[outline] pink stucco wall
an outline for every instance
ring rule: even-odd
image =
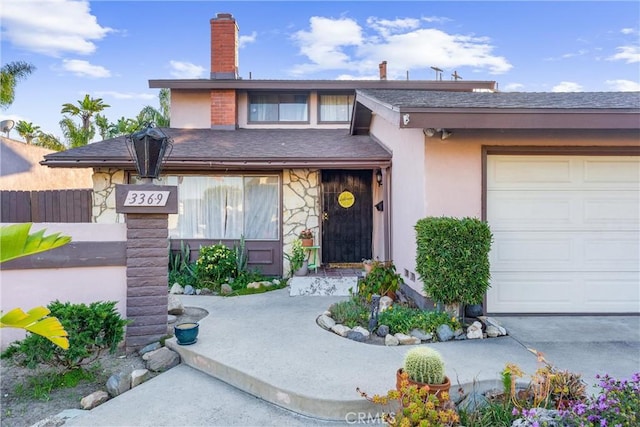
[[[60,268],[53,268],[22,270],[0,270],[0,309],[5,312],[17,307],[21,308],[25,311],[40,305],[45,306],[53,301],[80,303],[89,303],[97,301],[117,301],[117,308],[122,316],[126,316],[126,266],[111,266],[109,267]],[[31,232],[46,228],[46,235],[56,232],[71,236],[73,241],[126,241],[126,224],[61,224],[47,223],[33,225]],[[25,331],[3,327],[0,343],[2,350],[13,341],[24,337]]]

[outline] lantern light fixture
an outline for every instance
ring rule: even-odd
[[[169,156],[173,148],[173,140],[152,123],[146,123],[144,128],[126,136],[126,144],[132,159],[134,160],[139,177],[144,181],[150,182],[154,179],[159,177],[163,164]]]

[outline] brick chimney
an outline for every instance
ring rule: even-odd
[[[379,70],[380,80],[387,80],[387,61],[382,61],[379,65]]]
[[[227,13],[218,13],[216,17],[210,20],[211,32],[211,79],[238,79],[238,27],[235,20],[231,14]]]
[[[211,32],[211,79],[238,79],[238,27],[232,15],[228,13],[218,13],[216,17],[210,20]],[[212,129],[227,130],[235,130],[237,126],[237,104],[236,93],[234,89],[213,89],[210,93],[211,104],[210,113]]]

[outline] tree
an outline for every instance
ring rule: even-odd
[[[64,136],[67,141],[70,148],[73,148],[87,145],[95,135],[95,128],[90,122],[89,128],[85,130],[84,128],[77,125],[74,121],[67,117],[64,117],[59,123]]]
[[[53,249],[65,245],[71,241],[70,236],[61,236],[59,232],[44,237],[45,229],[29,234],[32,223],[22,223],[0,227],[0,245],[2,249],[0,256],[0,263]],[[42,336],[64,349],[69,349],[68,335],[57,318],[47,316],[51,312],[46,307],[38,306],[25,313],[21,308],[15,308],[0,317],[0,328],[10,327],[23,329]]]
[[[170,127],[170,89],[162,88],[159,94],[160,109],[157,109],[151,106],[145,106],[140,112],[137,117],[137,119],[140,124],[153,123],[160,127]]]
[[[67,148],[57,137],[50,133],[39,132],[35,140],[34,145],[53,150],[58,151],[62,151]]]
[[[98,113],[111,106],[104,103],[101,98],[91,98],[87,93],[83,100],[78,100],[78,106],[68,103],[63,104],[61,112],[63,114],[67,113],[73,116],[80,116],[83,130],[88,133],[91,126],[91,117],[96,113]]]
[[[18,82],[36,70],[36,66],[23,61],[14,61],[3,65],[0,69],[0,84],[1,88],[0,93],[0,106],[4,109],[8,108],[14,101],[15,97],[15,89]]]
[[[100,114],[96,114],[95,119],[95,123],[98,128],[98,131],[102,140],[104,140],[110,137],[110,127],[113,125],[109,121],[106,116]]]
[[[40,131],[40,126],[34,126],[32,122],[28,122],[21,120],[17,122],[17,123],[15,128],[19,135],[24,138],[27,144],[32,144],[33,139],[37,137]]]

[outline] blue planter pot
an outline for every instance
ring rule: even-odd
[[[194,344],[197,340],[199,329],[199,324],[196,322],[191,322],[189,323],[182,323],[174,326],[174,333],[176,337],[177,341],[179,345],[187,345]]]

